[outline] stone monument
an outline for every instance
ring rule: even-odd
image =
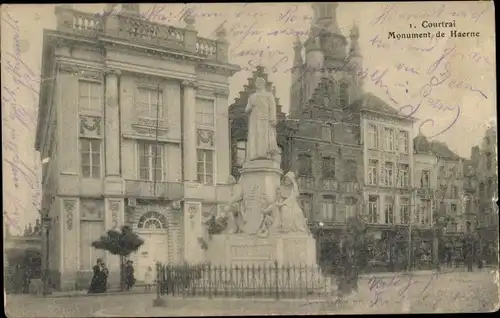
[[[277,262],[281,265],[303,265],[314,266],[316,262],[316,243],[309,231],[305,217],[297,201],[298,189],[294,173],[289,171],[281,181],[283,173],[280,168],[279,159],[279,150],[276,139],[276,107],[274,95],[266,90],[266,81],[262,78],[256,78],[256,91],[249,97],[245,112],[249,115],[246,159],[242,166],[238,183],[231,179],[232,196],[224,212],[229,222],[227,232],[213,236],[208,243],[208,260],[214,265],[257,265]]]

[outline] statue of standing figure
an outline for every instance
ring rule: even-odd
[[[248,125],[248,130],[246,156],[246,161],[265,159],[277,161],[277,156],[279,153],[276,136],[276,127],[277,123],[276,114],[276,107],[274,95],[266,90],[266,82],[262,77],[258,77],[255,82],[257,90],[249,97],[247,105],[245,109],[245,113],[249,114]]]

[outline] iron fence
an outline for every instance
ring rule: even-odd
[[[309,266],[291,265],[279,266],[277,262],[273,264],[229,266],[204,264],[192,265],[187,264],[179,265],[169,265],[157,264],[157,286],[159,295],[175,295],[187,297],[197,296],[210,297],[236,297],[243,298],[247,297],[284,298],[302,298],[310,296],[315,297],[322,295],[331,295],[336,288],[330,276],[324,275],[318,267]]]

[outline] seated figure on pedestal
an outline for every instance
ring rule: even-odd
[[[237,183],[234,177],[230,175],[228,182],[229,185],[232,185],[231,193],[231,197],[227,205],[224,209],[224,213],[228,218],[228,224],[227,233],[231,234],[244,232],[241,229],[244,223],[244,214],[243,209],[244,205],[241,203],[243,199],[243,191],[241,185]]]
[[[283,233],[287,233],[291,232],[296,233],[309,233],[309,229],[305,218],[301,208],[297,200],[299,194],[297,184],[295,180],[295,174],[292,172],[288,172],[285,176],[283,184],[277,191],[276,201],[263,211],[263,220],[259,233],[258,231],[259,236],[267,236],[270,230]]]

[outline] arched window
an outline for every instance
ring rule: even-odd
[[[138,223],[138,228],[153,229],[166,229],[167,227],[167,220],[165,216],[164,215],[154,211],[150,211],[152,212],[148,212],[141,216]]]

